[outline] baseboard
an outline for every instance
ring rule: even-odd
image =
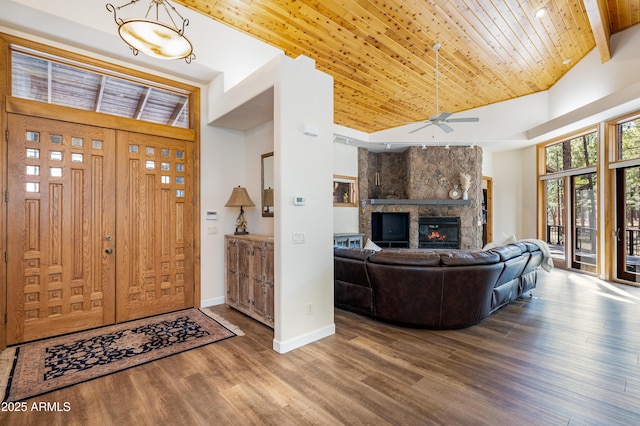
[[[225,303],[225,299],[223,296],[219,297],[208,299],[201,300],[200,305],[200,307],[207,307],[224,304]]]
[[[335,334],[335,323],[330,325],[302,335],[287,341],[281,342],[275,339],[273,341],[273,349],[277,352],[282,354],[305,345],[321,339],[328,336]]]

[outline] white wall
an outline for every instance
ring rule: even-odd
[[[224,207],[236,182],[245,183],[245,165],[241,161],[236,164],[228,159],[233,158],[245,158],[244,135],[240,132],[207,126],[203,126],[201,136],[201,216],[201,306],[209,306],[224,303],[224,234],[234,233],[235,227],[235,221],[239,211],[235,208]],[[206,211],[215,211],[218,215],[218,220],[206,220]],[[208,234],[208,229],[211,225],[216,228],[216,234]]]
[[[516,150],[493,153],[494,169],[493,176],[493,233],[495,241],[500,241],[506,236],[515,235],[517,239],[536,237],[536,167],[535,146]]]
[[[244,162],[246,167],[244,184],[252,200],[257,205],[249,209],[245,209],[245,217],[249,223],[248,232],[266,235],[274,235],[274,217],[262,217],[261,202],[261,187],[262,177],[261,175],[262,155],[274,151],[273,145],[274,131],[274,122],[270,121],[245,132],[245,155]]]
[[[315,69],[315,62],[300,56],[296,61],[283,56],[280,68],[280,76],[275,87],[276,105],[274,115],[275,184],[280,190],[275,193],[276,214],[275,219],[276,262],[275,271],[276,288],[274,349],[279,352],[285,352],[335,332],[333,297],[333,232],[332,215],[333,135],[333,78]],[[302,131],[305,124],[317,129],[317,136],[304,135]],[[293,244],[293,236],[297,233],[304,233],[305,244]],[[294,196],[306,197],[306,205],[296,206],[291,202]]]
[[[333,173],[337,175],[354,177],[358,177],[358,147],[335,143],[333,145],[333,160],[334,164]],[[333,207],[333,233],[359,233],[359,214],[358,216],[359,207]]]

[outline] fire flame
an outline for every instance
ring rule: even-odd
[[[441,234],[437,231],[433,231],[429,234],[428,235],[428,239],[433,240],[443,241],[447,238],[446,234]]]

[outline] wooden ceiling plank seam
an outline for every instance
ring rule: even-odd
[[[540,21],[533,19],[533,6],[526,0],[500,2],[496,0],[461,1],[381,0],[264,0],[238,1],[176,0],[186,6],[283,50],[290,57],[305,55],[315,60],[317,69],[334,76],[335,121],[339,124],[353,123],[355,129],[369,132],[418,121],[414,118],[430,113],[435,103],[435,65],[431,47],[436,42],[447,44],[440,52],[441,93],[440,106],[452,112],[467,110],[547,89],[572,67],[560,64],[564,58],[571,57],[573,65],[597,45],[588,11],[580,0],[542,0],[549,9],[548,16]],[[610,34],[640,20],[639,1],[585,0],[607,4]],[[635,7],[635,17],[629,18]]]
[[[508,58],[498,54],[498,52],[504,51],[500,48],[497,48],[495,44],[490,44],[485,38],[481,36],[481,31],[478,31],[478,26],[482,26],[482,22],[476,22],[475,24],[467,19],[460,11],[456,5],[452,5],[453,8],[443,10],[452,14],[451,18],[455,21],[456,17],[460,20],[465,20],[478,36],[477,40],[486,42],[487,49],[482,51],[486,53],[493,53],[495,58],[499,60],[500,64],[496,64],[496,68],[505,69],[512,69]],[[492,84],[496,87],[499,85],[507,89],[511,96],[516,96],[524,90],[524,88],[518,89],[514,83],[508,79],[507,73],[494,73],[494,80]]]
[[[404,71],[402,67],[397,67],[397,72],[391,73],[391,75],[396,79],[398,84],[408,84],[406,81],[409,77],[406,75],[402,77],[394,77],[396,76]],[[383,73],[381,71],[378,76],[379,79],[389,79],[390,75],[387,71]],[[381,43],[377,48],[380,49],[380,46],[384,46],[384,49],[391,49]],[[420,86],[421,84],[420,80],[414,80],[414,83]],[[370,74],[375,68],[372,68],[366,71]],[[369,40],[362,40],[366,43],[371,44]],[[358,46],[354,46],[355,49]],[[367,33],[362,33],[365,35]],[[371,47],[376,48],[375,46]],[[389,64],[392,65],[392,63]]]
[[[402,65],[396,67],[399,73],[404,73],[403,79],[406,77],[411,75],[404,69],[407,68],[414,73],[413,80],[419,87],[422,86],[420,90],[430,90],[429,86],[423,82],[425,73],[424,68],[421,68],[412,63],[405,63],[399,58],[394,60]],[[382,28],[377,28],[375,31],[380,33],[381,37],[388,39],[389,42],[398,44],[399,48],[403,50],[400,54],[396,55],[400,58],[404,56],[411,57],[416,55],[416,52],[408,49],[396,39],[389,37],[385,37],[382,33]],[[367,33],[365,31],[354,34],[358,38],[365,39],[362,37],[367,37]],[[425,62],[423,63],[427,66],[433,66]],[[393,50],[385,44],[386,48]],[[398,82],[402,84],[403,80]]]
[[[434,41],[444,42],[444,39],[448,40],[443,45],[448,44],[454,49],[446,47],[443,51],[442,59],[443,67],[446,68],[447,58],[447,52],[452,52],[455,57],[457,58],[456,51],[468,50],[469,48],[473,48],[477,53],[481,51],[480,47],[474,43],[473,39],[471,38],[465,33],[465,43],[462,47],[456,43],[452,42],[452,37],[439,37]],[[478,72],[480,68],[470,61],[459,61],[454,64],[455,61],[450,61],[454,69],[467,70],[468,75],[472,76],[483,75]],[[407,7],[411,7],[411,0],[404,1],[400,0],[402,4],[406,5]],[[489,84],[496,81],[489,75],[485,83]],[[423,3],[418,1],[417,5],[413,2],[414,5],[422,7]],[[447,23],[443,24],[451,31],[451,26]],[[429,10],[427,13],[435,14],[438,12]],[[484,72],[490,75],[491,71],[487,71],[486,66]],[[481,86],[479,83],[471,86],[476,87]],[[441,9],[439,14],[444,15],[443,11]],[[464,89],[462,85],[459,85],[460,89]]]
[[[509,24],[508,19],[509,9],[502,10],[499,5],[490,0],[478,1],[478,11],[482,11],[487,19],[483,22],[489,29],[492,23],[499,33],[495,35],[497,40],[503,40],[503,49],[508,52],[511,52],[513,58],[519,58],[520,68],[524,70],[530,80],[534,80],[538,82],[532,89],[536,88],[539,90],[549,86],[541,81],[544,70],[541,70],[538,63],[533,56],[529,54],[529,49],[526,49],[525,43],[521,43],[523,46],[516,46],[513,41],[516,40],[520,41],[521,37],[515,30],[514,26]],[[495,12],[495,16],[490,15],[491,12]],[[481,15],[477,12],[477,16],[481,19]],[[498,4],[504,5],[502,1]]]
[[[392,12],[382,9],[378,6],[377,8],[379,12],[377,14],[373,9],[373,7],[366,10],[371,13],[372,13],[380,20],[382,16],[386,17],[388,22],[396,23],[395,25],[389,24],[397,28],[401,28],[410,24],[407,22],[401,22],[394,19]],[[395,35],[399,38],[402,38],[402,35],[396,33],[395,29],[389,28],[388,33]],[[459,91],[458,87],[451,86],[446,90],[450,93],[455,91]],[[426,43],[421,42],[421,44],[425,50],[430,51],[434,51],[428,47]],[[461,93],[467,92],[469,88],[460,86]],[[408,31],[404,34],[407,39],[414,35]],[[435,90],[431,90],[431,95],[435,101]],[[434,80],[435,78],[435,67],[432,67],[432,73]],[[379,2],[370,2],[373,4],[379,5]],[[435,111],[435,104],[431,109],[431,111]],[[449,80],[452,82],[457,82],[458,78],[454,80]],[[456,98],[460,99],[461,95],[457,95]],[[421,48],[419,54],[423,54],[422,49]],[[384,8],[387,3],[383,3]],[[435,53],[431,55],[435,58]],[[434,82],[435,87],[435,81]]]
[[[458,97],[459,99],[459,96]],[[467,108],[468,110],[468,107]]]
[[[423,71],[421,70],[417,70],[415,71],[420,73]],[[402,94],[405,95],[405,91],[403,89]],[[401,80],[399,83],[403,83]],[[383,28],[379,29],[382,30],[382,29]],[[392,100],[393,102],[393,99]],[[397,100],[396,101],[397,103]]]
[[[517,36],[517,31],[513,30],[519,40],[524,40],[522,44],[527,47],[527,50],[535,63],[537,69],[540,69],[542,64],[547,64],[551,63],[551,67],[547,66],[542,66],[542,72],[536,72],[533,74],[538,82],[535,87],[542,90],[549,88],[557,79],[559,62],[553,59],[555,56],[546,48],[547,44],[542,39],[538,30],[539,26],[534,24],[530,18],[534,12],[521,6],[515,8],[505,2],[508,13],[513,16],[512,26],[518,26],[521,30],[521,34]],[[543,52],[540,47],[544,48]]]
[[[592,34],[590,24],[581,7],[581,0],[565,0],[566,9],[559,5],[558,7],[559,13],[553,14],[546,14],[552,18],[557,17],[562,23],[561,27],[556,27],[556,32],[561,37],[566,36],[570,41],[563,40],[565,43],[572,44],[578,48],[590,50],[596,45]],[[582,28],[588,30],[589,39],[594,42],[585,44],[585,42],[580,36],[586,31],[578,31]],[[554,4],[558,4],[558,0],[554,0]]]

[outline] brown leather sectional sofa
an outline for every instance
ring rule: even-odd
[[[467,327],[479,322],[498,309],[536,287],[538,269],[544,256],[536,244],[527,242],[510,244],[485,251],[386,249],[375,253],[358,249],[334,248],[335,306],[382,321],[409,327],[436,329],[451,329]]]

